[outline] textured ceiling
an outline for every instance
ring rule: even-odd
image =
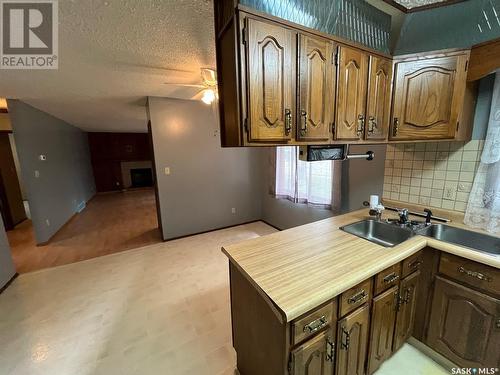
[[[204,0],[59,0],[59,70],[53,71],[0,70],[0,97],[17,98],[85,130],[98,131],[146,131],[146,113],[145,104],[147,96],[156,96],[182,98],[191,98],[195,92],[193,88],[165,86],[164,82],[200,83],[200,67],[215,67],[215,56],[212,1]]]
[[[447,0],[393,0],[397,3],[403,6],[408,9],[410,9],[414,8],[428,5],[443,2]]]

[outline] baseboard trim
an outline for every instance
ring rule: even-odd
[[[94,199],[98,193],[94,193],[94,195],[86,201],[85,202],[85,208],[81,211],[73,213],[73,214],[56,232],[50,236],[50,237],[47,241],[41,242],[36,244],[37,247],[42,247],[48,245],[57,234],[70,224],[71,221],[78,215],[86,209],[90,201]]]
[[[420,351],[435,362],[447,370],[451,373],[451,369],[459,367],[451,361],[434,350],[425,344],[413,337],[408,338],[408,343]]]
[[[167,242],[171,241],[190,237],[194,236],[208,233],[212,232],[231,228],[243,225],[245,225],[258,222],[263,222],[268,225],[273,226],[260,219],[256,219],[258,220],[255,220],[244,222],[237,224],[221,227],[216,228],[204,231],[194,233],[186,235],[169,238],[167,239],[163,238],[163,242]]]
[[[16,272],[12,277],[4,286],[0,288],[0,294],[2,294],[13,282],[13,281],[20,275]]]

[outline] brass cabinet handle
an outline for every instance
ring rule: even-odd
[[[401,303],[408,304],[410,301],[411,293],[413,289],[410,287],[405,290],[405,295],[404,299],[402,299]]]
[[[399,311],[400,310],[401,302],[402,304],[401,297],[399,291],[399,287],[394,293],[394,299],[395,311]]]
[[[476,271],[473,271],[465,269],[463,266],[459,266],[461,267],[458,267],[458,272],[463,273],[468,276],[471,277],[476,278],[482,281],[491,282],[492,280],[493,279],[489,276]]]
[[[342,330],[341,335],[341,343],[340,348],[347,351],[349,349],[350,343],[350,333],[344,328],[346,327],[342,327],[341,330]]]
[[[301,111],[302,125],[300,131],[302,136],[304,136],[307,132],[308,131],[307,126],[307,112],[303,110]]]
[[[497,329],[500,329],[500,318],[497,319],[495,324]]]
[[[291,131],[292,125],[291,126],[292,118],[291,110],[287,108],[286,110],[285,108],[285,135],[289,135]]]
[[[395,275],[397,274],[394,272],[390,274],[389,274],[383,278],[384,283],[388,283],[386,284],[392,283],[397,280],[399,279],[399,275]]]
[[[362,114],[358,115],[358,121],[357,136],[360,137],[363,135],[365,124],[365,119],[364,115],[360,115]]]
[[[326,326],[328,323],[326,316],[325,317],[324,315],[319,318],[305,325],[302,332],[311,333],[315,332]]]
[[[353,304],[358,302],[367,298],[368,295],[366,291],[365,290],[361,290],[361,291],[353,295],[347,300],[348,304]]]
[[[419,267],[423,262],[420,260],[416,260],[408,264],[408,268],[410,269],[414,269]]]
[[[334,362],[335,344],[333,341],[331,341],[330,337],[327,337],[326,340],[326,356],[325,360],[333,363]]]
[[[399,121],[399,120],[396,116],[393,121],[393,137],[396,137],[398,133]]]
[[[371,135],[373,134],[375,129],[377,128],[377,124],[376,120],[374,116],[370,116],[369,118],[368,127],[368,134]]]

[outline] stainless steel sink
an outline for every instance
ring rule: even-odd
[[[476,232],[440,224],[434,224],[415,232],[418,234],[434,238],[438,240],[455,244],[488,253],[498,255],[500,255],[500,238],[487,235]]]
[[[410,230],[406,229],[390,224],[374,220],[365,220],[341,227],[339,228],[346,232],[386,247],[392,247],[403,242],[413,236],[415,234]]]

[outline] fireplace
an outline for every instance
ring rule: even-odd
[[[153,183],[152,168],[130,168],[131,186],[132,188],[149,187],[153,187]]]

